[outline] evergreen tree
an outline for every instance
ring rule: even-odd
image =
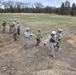
[[[64,15],[65,11],[64,3],[62,1],[62,4],[60,10],[61,15]]]
[[[67,0],[65,2],[65,14],[68,15],[70,14],[70,2]]]
[[[76,8],[75,3],[73,3],[72,5],[71,12],[72,17],[75,13],[75,6]]]

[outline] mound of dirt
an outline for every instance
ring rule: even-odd
[[[76,34],[72,34],[74,35],[71,35],[67,41],[69,43],[74,47],[76,47]]]

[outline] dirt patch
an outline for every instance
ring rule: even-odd
[[[69,35],[69,39],[66,41],[69,43],[74,47],[76,47],[76,32],[74,35],[73,33],[70,37]]]

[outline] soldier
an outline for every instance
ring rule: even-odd
[[[42,36],[41,31],[41,30],[40,28],[36,34],[37,38],[36,36],[36,42],[37,40],[36,46],[40,46],[39,45],[41,41]]]
[[[29,28],[26,28],[26,30],[24,34],[26,45],[25,43],[26,48],[29,48],[30,46],[30,38],[33,34],[30,33]]]
[[[2,27],[2,32],[5,33],[6,31],[6,26],[7,24],[5,20],[3,20]]]
[[[18,40],[17,39],[17,26],[15,26],[14,29],[14,34],[13,32],[14,36],[14,41]]]
[[[10,18],[9,27],[9,33],[12,33],[13,31],[12,27],[13,29],[13,23],[11,19]]]
[[[56,48],[57,46],[57,51],[60,51],[60,42],[62,38],[62,29],[58,29],[57,34],[57,43]]]
[[[18,40],[17,39],[17,21],[16,18],[13,24],[13,28],[14,32],[13,31],[14,37],[14,41]]]
[[[17,23],[17,34],[20,35],[20,26],[21,26],[18,20]]]
[[[14,24],[17,24],[17,19],[15,19],[14,22]]]
[[[45,41],[44,45],[48,44],[46,43],[49,42],[50,46],[50,52],[53,57],[55,57],[55,52],[56,40],[56,33],[57,32],[53,31],[52,30],[51,35],[49,35],[47,39]]]
[[[14,34],[14,28],[18,27],[17,26],[17,19],[15,19],[13,23],[13,25],[12,30]]]

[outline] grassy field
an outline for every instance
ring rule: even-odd
[[[68,16],[64,16],[53,14],[21,14],[12,14],[9,13],[5,14],[0,14],[0,75],[76,75],[76,17]],[[52,30],[56,30],[56,31],[60,28],[62,28],[63,32],[63,39],[61,43],[61,51],[59,52],[56,51],[56,58],[52,58],[52,57],[48,55],[49,49],[48,51],[48,46],[45,46],[44,48],[44,41],[49,34],[50,34]],[[14,20],[15,19],[19,20],[21,25],[21,35],[18,37],[18,41],[14,42],[13,40],[13,36],[12,34],[8,34],[8,24],[10,19]],[[27,26],[28,28],[29,26],[30,30],[34,35],[31,39],[31,46],[27,51],[24,47],[24,37],[23,35]],[[42,30],[42,34],[43,36],[42,41],[39,47],[35,47],[36,42],[35,37],[36,39],[36,33],[38,29],[40,29]],[[7,33],[2,35],[1,30],[2,19],[5,19],[7,22]]]

